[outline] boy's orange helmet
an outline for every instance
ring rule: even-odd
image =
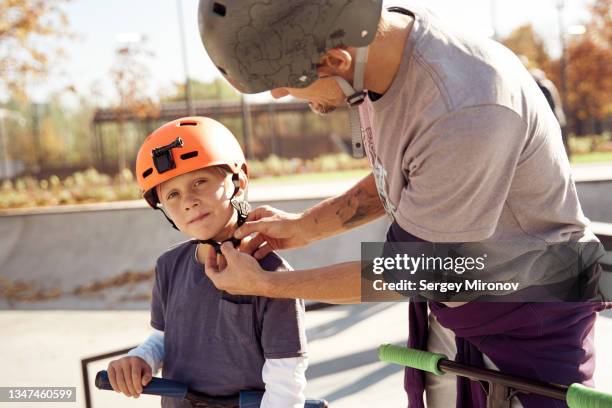
[[[187,117],[168,122],[153,132],[145,139],[140,148],[137,156],[136,165],[137,182],[143,191],[143,196],[154,209],[159,202],[155,187],[168,180],[180,175],[203,168],[222,165],[228,167],[233,174],[238,174],[242,167],[248,175],[245,157],[238,142],[230,131],[222,124],[212,119],[204,117]]]

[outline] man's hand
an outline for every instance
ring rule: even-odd
[[[273,250],[297,248],[305,246],[317,240],[321,240],[357,227],[380,217],[384,215],[384,208],[377,191],[374,175],[370,173],[347,191],[339,196],[328,198],[300,214],[287,213],[268,206],[259,207],[249,214],[246,223],[235,232],[234,236],[243,240],[240,247],[240,251],[250,254],[254,253],[255,258],[262,259]],[[254,234],[251,238],[247,236]]]
[[[222,255],[217,255],[213,247],[209,245],[204,245],[206,254],[204,259],[205,273],[218,289],[226,291],[231,294],[240,294],[262,296],[266,296],[266,279],[269,274],[262,269],[256,259],[246,253],[240,252],[232,246],[229,242],[225,242],[221,246]]]
[[[249,255],[234,248],[231,243],[226,242],[221,245],[222,255],[217,255],[212,246],[204,245],[205,253],[204,258],[205,272],[217,288],[233,294],[239,294],[259,296],[274,298],[305,299],[333,303],[356,303],[360,301],[360,275],[361,261],[348,262],[315,269],[295,271],[278,271],[273,273],[263,270],[256,259]]]
[[[115,360],[110,362],[107,371],[112,388],[117,392],[121,392],[127,396],[138,398],[143,390],[143,386],[145,386],[152,380],[152,370],[149,364],[139,357],[130,356]]]
[[[251,234],[255,234],[249,239],[245,239],[240,247],[240,251],[249,254],[254,254],[255,258],[260,260],[274,250],[296,248],[304,246],[310,243],[307,233],[302,226],[301,221],[301,214],[295,214],[284,212],[269,206],[263,206],[256,209],[250,213],[245,224],[235,231],[234,237],[241,239]]]

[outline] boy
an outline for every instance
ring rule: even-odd
[[[217,289],[204,273],[203,266],[207,251],[219,247],[219,243],[231,241],[236,247],[240,242],[232,239],[234,230],[245,221],[248,211],[245,194],[248,182],[248,169],[242,150],[231,132],[221,124],[209,118],[193,117],[175,120],[162,126],[145,139],[138,153],[136,165],[137,180],[150,206],[161,211],[174,227],[193,238],[167,251],[157,261],[151,308],[151,322],[154,332],[145,343],[129,352],[128,356],[111,362],[108,367],[109,379],[114,390],[129,396],[138,397],[155,372],[163,365],[163,377],[185,383],[192,389],[211,396],[223,397],[236,395],[240,390],[266,389],[261,407],[304,407],[305,370],[307,366],[303,321],[304,309],[303,300],[275,299],[251,296],[235,296]],[[268,271],[287,270],[288,266],[278,255],[272,254],[259,263]],[[189,403],[162,397],[162,407],[187,407]]]

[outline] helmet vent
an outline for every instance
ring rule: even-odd
[[[153,169],[152,168],[148,168],[147,170],[143,172],[143,175],[142,173],[143,178],[145,178],[152,174],[153,173]]]
[[[193,121],[183,121],[185,122],[180,122],[179,126],[198,126],[198,123]]]
[[[192,152],[185,153],[180,156],[180,157],[182,160],[186,160],[191,158],[199,156],[197,151],[190,151]]]
[[[330,39],[335,40],[339,39],[344,37],[346,33],[345,32],[343,29],[340,29],[336,30],[330,34]]]
[[[226,15],[226,9],[225,5],[215,2],[213,5],[213,12],[223,17],[227,16]]]

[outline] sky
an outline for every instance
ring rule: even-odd
[[[65,44],[66,56],[61,65],[62,75],[55,75],[43,84],[37,84],[31,93],[33,101],[44,102],[50,93],[61,89],[71,82],[81,94],[89,94],[93,84],[97,83],[108,101],[114,96],[110,73],[115,51],[121,44],[118,37],[126,33],[137,33],[145,37],[147,46],[155,54],[149,61],[152,88],[169,90],[174,83],[184,81],[185,74],[181,50],[177,8],[178,1],[182,5],[189,75],[199,80],[210,81],[220,76],[208,58],[201,43],[197,26],[197,14],[198,0],[72,0],[64,9],[69,19],[72,31],[77,34],[78,40]],[[558,13],[555,6],[558,0],[413,0],[433,10],[441,20],[454,27],[472,33],[487,35],[494,23],[499,36],[508,35],[513,29],[526,23],[532,23],[547,45],[549,52],[553,55],[559,55]],[[564,21],[566,27],[586,22],[588,18],[587,7],[593,0],[565,0]],[[385,1],[385,6],[406,4],[406,0]],[[262,96],[248,96],[255,101]]]

